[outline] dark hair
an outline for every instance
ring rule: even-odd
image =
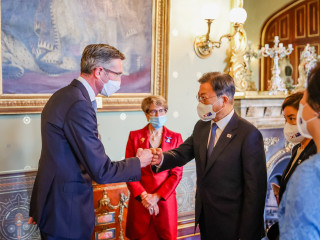
[[[320,63],[317,63],[311,70],[308,76],[308,88],[307,86],[308,97],[307,101],[311,108],[316,111],[318,112],[320,109]]]
[[[228,96],[230,100],[228,101],[233,102],[235,91],[234,81],[232,77],[229,74],[217,72],[208,72],[210,73],[206,73],[197,81],[201,84],[208,82],[211,84],[213,90],[217,95],[219,97],[223,95],[227,95]]]
[[[283,103],[281,108],[283,112],[285,108],[289,106],[291,106],[295,108],[297,110],[299,109],[299,105],[300,101],[301,100],[303,96],[303,92],[298,92],[294,93],[285,98],[284,102]]]
[[[114,47],[107,44],[93,44],[86,46],[83,52],[81,60],[81,73],[91,74],[94,69],[98,67],[102,67],[109,63],[111,60],[115,59],[119,59],[124,60],[125,58],[124,54]]]

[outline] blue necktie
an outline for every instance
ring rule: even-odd
[[[218,127],[216,123],[212,123],[211,133],[209,142],[207,150],[207,161],[211,155],[212,152],[214,147],[215,137],[216,131]]]
[[[93,100],[92,103],[93,109],[94,107],[95,112],[97,112],[97,104],[96,100]]]

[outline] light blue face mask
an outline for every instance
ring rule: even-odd
[[[153,127],[153,128],[158,129],[162,127],[165,123],[167,120],[167,119],[166,115],[162,115],[164,116],[154,117],[150,117],[149,122]]]

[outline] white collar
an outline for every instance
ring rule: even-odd
[[[216,122],[217,125],[219,129],[223,130],[229,122],[231,119],[234,113],[234,109],[232,109],[232,111],[227,115],[223,118]],[[215,120],[211,120],[211,125],[214,121]]]
[[[83,77],[80,76],[76,79],[78,80],[83,84],[87,91],[89,95],[91,102],[95,100],[96,98],[96,96],[92,88],[89,84]]]

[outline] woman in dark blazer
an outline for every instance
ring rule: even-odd
[[[297,128],[296,121],[297,114],[299,107],[299,103],[303,96],[303,92],[297,92],[287,97],[284,101],[282,105],[282,109],[286,123],[285,122],[284,133],[286,140],[296,145],[292,148],[292,155],[290,160],[287,166],[282,175],[280,183],[279,195],[275,197],[279,200],[278,205],[281,200],[282,196],[286,189],[286,186],[291,176],[295,170],[302,162],[306,160],[312,155],[316,153],[316,147],[312,139],[304,138],[299,132]],[[277,222],[269,228],[267,235],[270,240],[275,240],[279,239],[279,227]]]

